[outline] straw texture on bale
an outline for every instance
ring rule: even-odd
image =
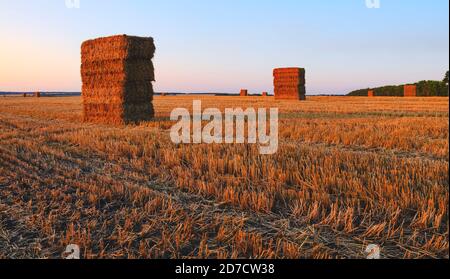
[[[82,78],[87,81],[100,79],[104,81],[124,81],[122,80],[133,81],[148,80],[155,81],[153,63],[149,60],[111,60],[109,61],[87,62],[81,65]]]
[[[240,96],[248,96],[248,90],[246,89],[241,89],[240,94]]]
[[[278,68],[273,71],[274,76],[282,75],[283,76],[289,75],[298,76],[304,76],[305,74],[305,69],[303,68],[294,67],[290,68]]]
[[[155,79],[153,64],[151,60],[154,56],[155,46],[152,38],[143,38],[124,35],[120,35],[87,41],[83,43],[81,53],[82,57],[81,74],[82,79],[83,113],[84,121],[89,122],[112,124],[127,124],[150,120],[154,115],[154,109],[152,103],[154,91],[152,83]]]
[[[306,85],[305,73],[305,69],[301,68],[281,68],[277,69],[274,69],[273,73],[274,79],[274,90],[276,99],[285,100],[306,100],[306,90],[305,83]]]
[[[404,88],[404,97],[416,97],[417,95],[417,86],[415,85],[405,85]]]
[[[123,35],[117,35],[119,36],[114,36],[85,41],[82,45],[82,63],[97,61],[113,60],[136,59],[150,60],[154,58],[155,48],[153,38],[146,38]]]

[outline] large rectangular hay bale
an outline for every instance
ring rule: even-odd
[[[81,56],[82,63],[81,67],[83,106],[83,115],[84,121],[89,122],[112,124],[125,124],[151,120],[154,115],[154,109],[152,103],[154,93],[152,83],[155,79],[154,74],[154,67],[151,60],[154,56],[155,46],[152,38],[143,38],[123,35],[85,41],[82,45]]]
[[[156,48],[155,47],[153,38],[149,37],[143,38],[144,37],[139,37],[123,35],[114,36],[101,38],[90,40],[83,42],[81,54],[82,54],[82,63],[89,61],[96,61],[132,59],[142,59],[149,60],[153,59]]]
[[[404,88],[404,97],[417,97],[417,86],[415,85],[405,85]]]
[[[155,81],[154,72],[154,67],[152,61],[147,59],[118,59],[114,60],[92,61],[87,61],[81,65],[81,70],[83,78],[95,80],[104,80],[107,76],[111,79],[123,80],[127,77],[127,81],[140,80],[146,80],[150,79],[151,81]]]
[[[148,100],[151,101],[153,100],[153,89],[151,85],[144,84],[140,87],[131,84],[130,85],[105,87],[89,87],[85,85],[82,86],[83,96],[86,100],[99,100],[105,103],[116,102],[124,102],[128,103],[143,102]],[[131,94],[127,94],[127,92],[134,92]]]
[[[292,67],[290,68],[278,68],[273,70],[273,73],[274,77],[285,76],[304,76],[306,71],[305,70],[304,68]]]
[[[306,100],[306,90],[305,86],[306,82],[305,73],[305,69],[301,68],[279,68],[273,70],[274,82],[274,87],[275,99],[280,100]]]
[[[306,88],[303,86],[299,86],[301,87],[290,89],[281,89],[275,88],[276,95],[275,95],[277,100],[304,100],[306,95]]]
[[[278,77],[274,78],[274,84],[277,85],[290,84],[305,85],[306,83],[306,79],[305,81],[304,77],[300,77],[284,78],[276,78]]]

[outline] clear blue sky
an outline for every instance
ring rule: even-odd
[[[306,67],[307,72],[307,86],[308,94],[332,93],[343,94],[351,90],[389,84],[398,84],[427,79],[442,79],[445,72],[449,67],[449,0],[381,0],[381,9],[368,9],[364,0],[106,0],[81,0],[80,9],[67,9],[64,0],[0,0],[0,90],[50,90],[79,91],[81,85],[79,71],[81,42],[87,39],[114,34],[125,34],[155,37],[157,48],[155,60],[157,79],[155,86],[157,91],[204,92],[235,92],[242,88],[248,88],[251,92],[272,91],[272,71],[273,67],[292,66]]]

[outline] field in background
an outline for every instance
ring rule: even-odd
[[[305,102],[276,101],[270,97],[155,97],[156,120],[138,126],[116,127],[81,123],[81,97],[53,98],[29,98],[9,97],[0,99],[0,258],[60,258],[67,244],[80,244],[83,258],[363,258],[367,244],[380,244],[384,258],[449,258],[449,98],[393,98],[311,97]],[[167,119],[174,107],[191,107],[193,99],[201,99],[204,107],[280,107],[280,146],[277,154],[263,157],[255,145],[175,145],[170,141],[168,129],[174,124]]]

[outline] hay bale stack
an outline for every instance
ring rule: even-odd
[[[268,92],[262,92],[262,97],[268,97]]]
[[[248,90],[246,89],[241,89],[240,94],[241,98],[242,97],[248,96]]]
[[[375,97],[375,95],[374,90],[369,90],[368,93],[368,97]]]
[[[41,97],[41,93],[39,92],[35,92],[34,95],[34,97],[39,98]]]
[[[415,85],[405,85],[404,88],[404,97],[417,97],[417,86]]]
[[[154,109],[152,103],[154,91],[152,83],[155,79],[152,60],[155,52],[154,38],[146,38],[123,35],[88,40],[82,44],[81,51],[82,60],[81,71],[82,80],[83,114],[84,121],[109,124],[122,124],[135,123],[152,119],[154,115]]]
[[[281,68],[277,69],[274,69],[273,73],[274,79],[274,86],[275,98],[278,100],[306,100],[306,90],[305,86],[306,82],[305,77],[305,69],[301,68]]]

